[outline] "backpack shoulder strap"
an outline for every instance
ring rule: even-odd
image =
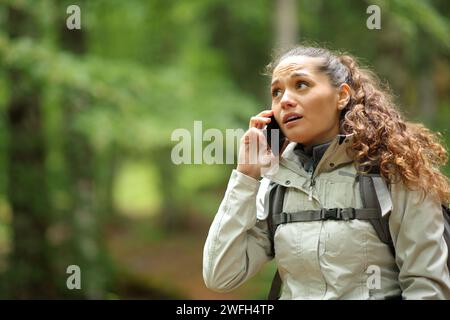
[[[280,214],[283,210],[283,206],[286,187],[273,182],[271,182],[267,191],[265,199],[265,206],[267,211],[268,209],[267,222],[269,231],[269,235],[271,243],[271,252],[272,256],[275,256],[274,241],[274,236],[277,226],[273,222],[273,214]],[[275,300],[279,299],[281,290],[282,282],[278,270],[277,270],[273,278],[271,286],[268,297],[269,300]]]
[[[448,205],[444,204],[442,204],[443,213],[444,217],[444,238],[447,245],[448,250],[450,251],[450,211]],[[450,269],[450,252],[449,252],[447,259],[447,264],[449,271]]]
[[[361,196],[364,208],[368,207],[375,208],[379,211],[379,218],[369,220],[376,231],[380,240],[388,245],[394,257],[395,257],[395,248],[391,236],[389,226],[389,216],[387,213],[392,210],[392,202],[386,181],[380,176],[378,167],[373,167],[369,174],[358,174],[357,179],[359,179]],[[441,204],[444,218],[444,230],[443,237],[450,251],[450,210],[447,204]],[[447,259],[447,265],[450,271],[450,253]]]
[[[276,226],[273,222],[273,215],[280,214],[283,210],[283,206],[286,187],[273,182],[271,182],[265,197],[265,210],[268,210],[267,218],[267,222],[269,231],[269,235],[271,243],[271,253],[273,257],[275,255],[274,246],[274,237]]]
[[[388,245],[393,255],[395,256],[395,249],[392,240],[389,228],[389,211],[392,210],[392,203],[386,183],[380,175],[377,167],[372,167],[372,170],[367,174],[358,173],[357,179],[359,180],[360,192],[364,209],[365,208],[376,208],[379,214],[377,218],[369,220],[376,232],[380,240],[384,243]]]

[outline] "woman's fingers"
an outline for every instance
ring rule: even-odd
[[[273,111],[271,110],[264,110],[255,116],[251,117],[249,124],[249,128],[254,127],[260,129],[261,129],[271,121],[270,117],[273,115]]]
[[[249,128],[242,138],[241,145],[239,153],[237,170],[252,177],[257,178],[261,175],[261,168],[268,165],[273,156],[273,155],[267,144],[266,137],[262,130],[264,126],[271,122],[270,118],[273,114],[273,110],[264,110],[255,116],[251,117],[249,124]]]
[[[266,125],[271,122],[271,119],[267,117],[255,116],[254,116],[250,118],[249,127],[250,128],[254,127],[260,129],[261,129]]]
[[[275,157],[268,146],[265,135],[262,130],[253,125],[246,132],[241,139],[241,144],[239,152],[238,163],[237,170],[252,177],[257,178],[261,176],[261,169],[269,170],[276,161],[274,161]],[[262,119],[255,119],[257,123]]]
[[[273,115],[273,110],[265,110],[261,112],[256,116],[266,117],[269,117]]]
[[[253,145],[257,146],[259,141],[265,140],[264,139],[264,135],[261,131],[254,127],[251,127],[245,134],[243,137],[244,139],[244,143],[248,144],[251,143],[256,143]]]

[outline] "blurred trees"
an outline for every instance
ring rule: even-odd
[[[31,298],[38,292],[45,296],[50,296],[55,293],[54,277],[48,277],[52,274],[51,255],[49,244],[45,235],[51,223],[51,214],[45,169],[44,125],[41,105],[42,83],[28,81],[23,71],[14,66],[8,66],[5,70],[7,81],[15,86],[10,86],[11,94],[6,113],[9,126],[9,142],[7,151],[9,168],[8,173],[8,188],[7,198],[14,213],[11,230],[12,234],[11,271],[9,277],[9,287],[12,297],[21,298]],[[29,36],[32,30],[33,19],[26,11],[10,6],[7,10],[8,20],[5,28],[9,37],[13,41],[21,37]],[[42,279],[50,280],[43,283]]]
[[[64,0],[4,0],[0,6],[0,167],[0,297],[71,297],[94,298],[105,297],[114,290],[115,270],[105,247],[105,226],[116,214],[114,195],[116,177],[128,163],[135,161],[155,168],[157,175],[151,182],[158,191],[158,222],[162,230],[176,231],[184,226],[189,213],[212,215],[220,200],[231,166],[175,165],[170,160],[172,131],[184,127],[192,132],[194,119],[203,121],[203,129],[245,128],[251,115],[269,106],[268,81],[261,75],[275,45],[291,42],[294,37],[353,53],[389,82],[406,114],[417,121],[424,121],[434,130],[443,130],[448,140],[448,122],[450,118],[449,71],[449,3],[443,0],[427,1],[397,0],[280,1],[258,0],[247,2],[219,0],[176,1],[144,0],[126,2],[115,0],[76,1],[81,9],[81,30],[68,30],[65,23],[67,6],[74,3]],[[81,266],[83,291],[70,291],[65,287],[66,267],[72,264]],[[366,8],[370,3],[381,6],[382,30],[368,30]],[[295,28],[290,36],[279,30]],[[290,18],[276,13],[286,11],[293,14]]]

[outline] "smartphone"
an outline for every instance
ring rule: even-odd
[[[271,116],[271,121],[266,127],[264,132],[267,140],[267,143],[271,149],[273,154],[276,156],[278,156],[283,145],[285,140],[285,137],[281,129],[274,116]],[[278,137],[278,145],[276,146],[272,146],[272,139],[276,139],[277,135]],[[272,130],[276,130],[277,131],[272,131]]]

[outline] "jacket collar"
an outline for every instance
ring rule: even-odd
[[[309,172],[315,169],[320,161],[322,157],[330,145],[332,141],[321,144],[310,147],[305,147],[302,143],[297,143],[293,150],[293,152],[297,155],[305,170]]]
[[[313,147],[310,153],[312,152],[313,159],[321,159],[315,165],[314,175],[315,176],[321,172],[328,172],[333,170],[336,168],[353,161],[354,152],[350,149],[348,155],[346,151],[347,147],[352,145],[354,138],[354,134],[345,135],[343,134],[338,134],[334,139],[327,143]],[[298,152],[303,149],[298,143],[292,142],[288,144],[288,145],[280,158],[280,165],[288,168],[298,173],[298,168],[299,166],[303,167],[302,160],[302,156],[306,156],[304,152]]]

